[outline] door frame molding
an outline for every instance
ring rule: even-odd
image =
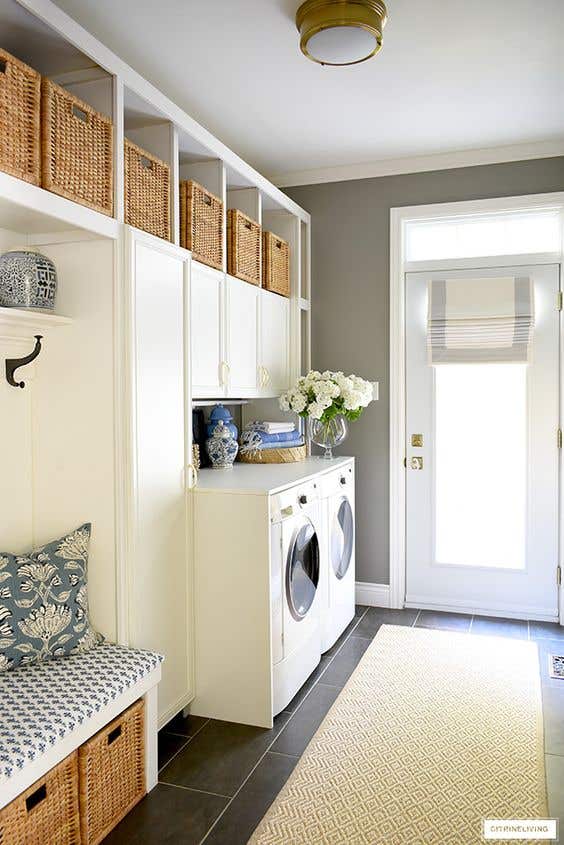
[[[405,277],[406,272],[421,270],[468,269],[496,266],[509,266],[548,263],[560,265],[560,287],[562,291],[564,269],[564,191],[520,196],[390,208],[390,311],[389,320],[390,342],[390,424],[389,433],[390,453],[389,476],[390,516],[389,521],[390,543],[390,607],[399,608],[404,607],[406,588],[406,473],[404,462],[406,454]],[[559,208],[561,218],[561,248],[557,253],[495,256],[480,258],[416,262],[407,262],[405,256],[405,227],[409,221],[543,208]],[[560,419],[564,420],[563,395],[564,341],[562,311],[560,317]],[[562,567],[562,541],[564,525],[564,498],[560,493],[559,510],[559,562]],[[559,604],[560,624],[564,624],[564,584],[560,586]],[[559,476],[561,485],[563,465],[561,449],[559,460]]]

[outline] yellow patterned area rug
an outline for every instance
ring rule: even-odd
[[[383,625],[307,748],[287,782],[252,837],[248,845],[412,845],[472,845],[482,842],[482,819],[547,818],[541,695],[537,651],[534,643],[433,630]]]

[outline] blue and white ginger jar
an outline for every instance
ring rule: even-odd
[[[210,415],[209,421],[206,428],[207,436],[211,437],[215,428],[219,421],[223,421],[225,427],[229,429],[234,439],[238,440],[238,431],[237,426],[233,423],[233,418],[230,412],[223,404],[220,403],[215,405]]]
[[[216,424],[211,437],[206,440],[206,447],[213,469],[227,469],[232,468],[239,448],[237,441],[225,424],[223,420],[219,420]]]
[[[55,265],[49,258],[38,252],[23,249],[9,251],[0,256],[0,306],[7,307],[54,310],[57,285],[57,277]]]

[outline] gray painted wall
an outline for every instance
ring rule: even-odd
[[[317,369],[342,369],[380,382],[380,397],[350,429],[349,440],[340,450],[357,458],[357,581],[389,584],[388,477],[389,439],[389,212],[392,207],[548,192],[564,190],[564,157],[520,162],[289,188],[286,192],[312,214],[313,310],[313,366]]]

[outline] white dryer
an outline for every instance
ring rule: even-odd
[[[323,531],[323,539],[321,601],[321,653],[331,648],[353,618],[355,613],[355,521],[354,458],[336,470],[323,475],[320,481],[324,524]]]
[[[271,504],[271,589],[273,684],[273,714],[277,714],[289,703],[319,663],[321,651],[320,612],[320,592],[322,572],[322,543],[323,517],[320,500],[320,485],[318,479],[295,486],[273,496]]]

